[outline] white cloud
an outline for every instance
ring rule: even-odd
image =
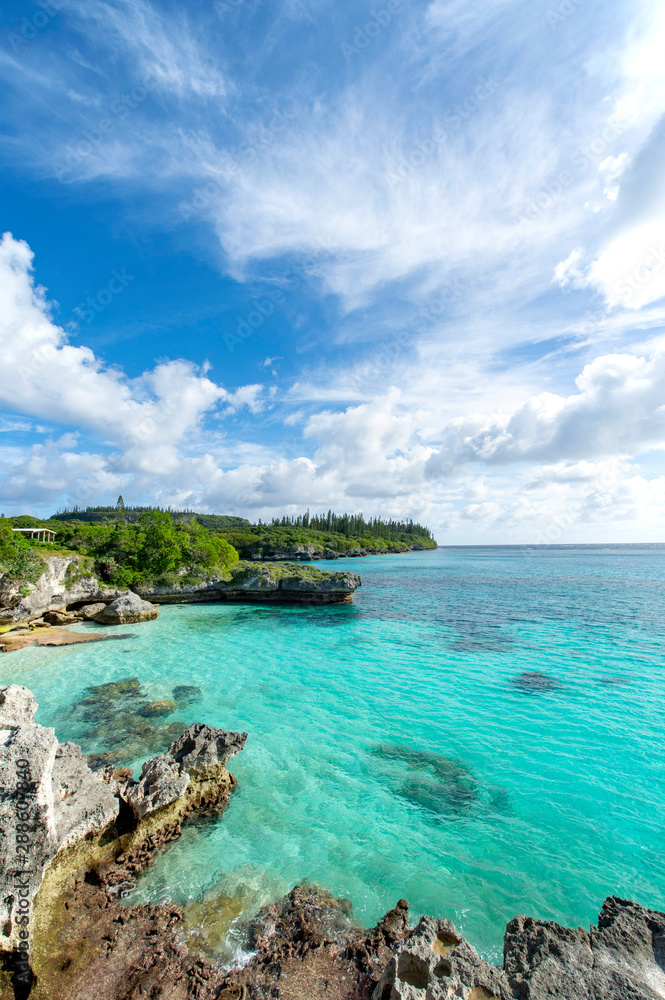
[[[665,210],[662,216],[642,225],[634,227],[612,241],[601,253],[588,272],[588,283],[598,288],[603,294],[610,307],[622,306],[634,311],[665,298]]]
[[[433,477],[450,474],[465,464],[478,463],[491,466],[527,462],[590,461],[609,456],[634,455],[647,450],[665,448],[665,345],[648,359],[631,355],[608,355],[599,357],[586,366],[576,381],[579,392],[566,397],[551,393],[542,393],[529,399],[505,418],[458,418],[443,430],[443,444],[427,463],[428,474]]]
[[[128,379],[120,370],[106,367],[88,348],[69,345],[65,332],[51,321],[45,290],[32,282],[32,253],[27,244],[6,233],[0,242],[0,349],[3,361],[3,376],[0,382],[0,403],[12,410],[55,423],[86,429],[108,445],[121,449],[120,464],[124,470],[163,476],[178,467],[180,447],[199,430],[205,415],[227,401],[233,411],[245,405],[255,412],[259,406],[260,386],[243,387],[232,394],[210,380],[191,363],[180,360],[163,362],[136,379]]]

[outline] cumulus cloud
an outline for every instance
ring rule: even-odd
[[[448,475],[469,462],[497,466],[523,462],[547,462],[589,460],[611,455],[635,455],[650,449],[665,447],[665,351],[662,346],[648,358],[625,354],[603,355],[586,366],[576,381],[579,392],[566,397],[551,393],[542,393],[530,398],[516,410],[502,419],[461,418],[450,423],[443,431],[443,444],[427,463],[428,476]]]
[[[206,414],[226,402],[233,411],[245,405],[255,412],[259,406],[260,386],[243,387],[231,394],[188,361],[179,360],[161,362],[138,378],[130,380],[120,369],[107,367],[89,348],[70,345],[65,331],[54,323],[44,289],[34,284],[32,273],[33,254],[27,244],[6,233],[0,242],[0,348],[3,360],[3,377],[0,381],[0,403],[9,409],[58,424],[80,428],[94,434],[106,446],[118,449],[116,460],[122,471],[163,476],[179,468],[181,446],[199,430]]]

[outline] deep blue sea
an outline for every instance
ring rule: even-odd
[[[352,900],[357,919],[370,925],[402,896],[410,902],[414,920],[422,913],[451,918],[488,959],[499,959],[505,922],[520,912],[576,926],[593,923],[605,895],[615,894],[665,909],[665,547],[461,548],[318,564],[362,573],[363,584],[350,607],[199,605],[164,607],[156,622],[118,628],[132,639],[60,649],[32,648],[0,658],[0,682],[30,686],[39,701],[38,722],[55,727],[59,740],[75,739],[87,753],[107,746],[103,725],[93,732],[75,707],[88,686],[134,676],[150,699],[169,698],[174,685],[196,685],[201,696],[155,725],[200,721],[250,733],[245,751],[229,765],[240,783],[222,820],[189,827],[140,880],[132,899],[212,900],[212,909],[238,920],[307,877]],[[534,690],[520,674],[542,673]]]

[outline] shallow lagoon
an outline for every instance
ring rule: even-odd
[[[665,909],[665,546],[637,548],[463,549],[339,561],[323,568],[351,569],[364,577],[353,606],[300,608],[214,605],[164,607],[157,622],[117,628],[133,639],[57,649],[30,648],[0,659],[0,683],[26,683],[40,702],[38,721],[91,752],[107,748],[102,727],[90,736],[90,726],[73,707],[92,685],[137,676],[147,700],[169,699],[175,685],[198,685],[202,697],[149,724],[157,727],[197,721],[250,732],[246,750],[231,764],[240,784],[222,821],[191,826],[142,878],[133,898],[198,900],[212,890],[217,905],[237,918],[307,877],[352,900],[357,918],[371,924],[401,897],[409,899],[414,917],[423,912],[450,917],[487,957],[499,959],[505,922],[520,911],[572,925],[592,923],[605,895],[613,893]],[[536,671],[560,682],[553,688],[515,684],[515,677]]]

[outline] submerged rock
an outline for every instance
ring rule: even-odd
[[[80,739],[97,741],[104,747],[114,752],[114,762],[132,760],[157,752],[181,735],[186,727],[186,721],[173,720],[165,724],[161,721],[171,714],[178,706],[173,699],[159,699],[148,701],[137,677],[129,677],[99,685],[92,686],[86,689],[82,698],[75,702],[67,714],[81,722]],[[95,757],[105,753],[103,748]]]
[[[480,780],[469,766],[462,761],[436,753],[390,744],[379,744],[371,749],[371,755],[387,763],[386,778],[391,788],[396,794],[417,806],[440,817],[465,815],[474,809],[494,809],[504,813],[510,808],[507,792],[501,788]]]
[[[94,621],[99,624],[125,624],[143,622],[156,619],[160,612],[149,602],[144,600],[135,593],[127,592],[108,605],[94,617]]]
[[[536,693],[549,691],[557,689],[561,687],[561,683],[556,679],[537,671],[527,671],[515,676],[511,679],[511,683],[520,690],[526,693]]]
[[[172,713],[177,708],[175,701],[167,699],[145,703],[139,710],[139,714],[146,717],[153,717],[166,716]]]
[[[200,687],[192,685],[176,685],[172,691],[172,696],[178,707],[184,706],[196,700],[201,697],[203,692]]]

